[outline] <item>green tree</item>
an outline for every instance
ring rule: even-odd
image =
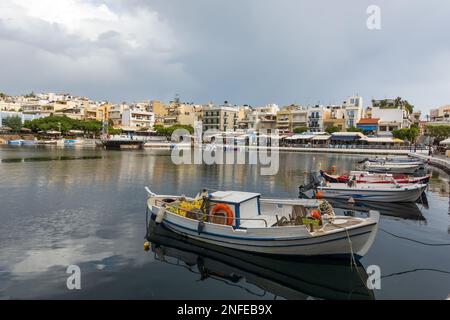
[[[358,132],[363,133],[363,129],[358,128],[353,126],[353,127],[348,128],[347,131],[348,132]]]
[[[301,134],[308,131],[308,128],[306,127],[296,127],[298,128],[294,128],[293,132],[296,134]]]
[[[327,127],[325,131],[329,134],[331,135],[331,134],[336,132],[340,132],[342,130],[338,127],[334,126],[330,126],[328,127]]]
[[[417,127],[413,126],[410,128],[404,128],[396,130],[393,130],[392,133],[395,138],[399,139],[413,143],[416,141],[420,133],[420,131]]]
[[[179,129],[183,129],[187,130],[190,134],[193,134],[194,130],[194,129],[192,126],[188,125],[174,125],[170,127],[167,127],[167,128],[160,125],[155,125],[154,128],[158,135],[165,136],[171,136],[175,130]]]
[[[17,116],[11,116],[13,117],[9,117],[2,119],[3,125],[4,126],[10,127],[14,133],[19,133],[22,127],[22,121],[21,117]]]
[[[428,135],[435,138],[436,141],[439,142],[446,139],[450,136],[450,125],[438,125],[436,126],[430,125],[426,127],[426,131]]]

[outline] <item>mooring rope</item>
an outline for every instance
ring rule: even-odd
[[[380,228],[380,230],[392,236],[397,238],[406,240],[424,245],[429,246],[450,246],[450,243],[427,243],[417,240],[416,240],[402,236],[397,235],[390,232],[382,228]]]

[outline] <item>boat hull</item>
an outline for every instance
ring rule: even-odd
[[[10,140],[9,142],[8,140],[8,145],[14,145],[18,146],[22,145],[23,141],[21,140]]]
[[[384,165],[368,164],[370,165],[365,165],[365,169],[369,171],[369,172],[384,173],[399,173],[412,174],[419,170],[421,166],[417,165]]]
[[[357,183],[384,184],[391,184],[395,182],[401,184],[417,184],[428,183],[430,178],[429,175],[421,177],[407,177],[398,178],[392,175],[388,177],[383,176],[355,175]],[[339,176],[331,175],[321,170],[321,176],[327,181],[333,183],[347,183],[354,174],[347,175],[343,175]]]
[[[346,257],[353,255],[357,258],[364,256],[372,245],[377,231],[379,214],[372,211],[373,219],[363,225],[353,228],[341,228],[335,232],[317,236],[306,236],[306,226],[285,227],[281,228],[237,229],[227,226],[205,223],[202,232],[198,232],[199,221],[184,218],[168,212],[162,222],[163,226],[176,233],[195,240],[232,249],[263,254],[286,256],[323,256]],[[156,212],[152,212],[152,218],[156,218]]]
[[[317,187],[317,191],[320,191],[325,198],[348,199],[352,198],[355,200],[376,201],[383,202],[414,202],[421,196],[427,185],[421,185],[419,186],[414,186],[402,188],[401,189],[387,188],[385,190],[377,189],[373,189],[371,190],[359,188],[358,187],[354,188],[349,187],[347,188]]]

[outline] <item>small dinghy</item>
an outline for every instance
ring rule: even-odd
[[[413,184],[422,183],[424,184],[429,182],[430,175],[419,177],[414,177],[406,175],[400,174],[378,173],[372,173],[365,171],[351,171],[350,173],[341,175],[333,175],[321,170],[320,173],[323,178],[327,181],[333,183],[346,183],[352,180],[356,181],[358,183],[364,183],[383,184],[387,183],[390,184],[394,183],[403,184]]]
[[[352,199],[356,200],[375,201],[390,203],[399,202],[415,202],[425,190],[427,186],[426,184],[359,184],[351,180],[348,184],[338,183],[327,183],[319,185],[315,189],[315,197],[319,198]]]
[[[328,256],[347,257],[353,255],[356,259],[364,256],[370,248],[374,240],[378,228],[379,216],[378,211],[371,211],[368,218],[340,216],[335,216],[332,206],[327,202],[322,200],[296,199],[261,199],[261,195],[257,193],[230,191],[203,192],[194,198],[178,196],[157,195],[146,188],[149,195],[147,205],[153,221],[177,233],[192,239],[224,247],[255,253],[288,256]]]

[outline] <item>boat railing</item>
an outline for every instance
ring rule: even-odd
[[[196,212],[182,208],[178,206],[172,205],[162,200],[155,200],[155,205],[158,206],[158,202],[162,203],[161,204],[160,207],[165,207],[163,208],[171,210],[169,209],[179,210],[195,215],[196,220],[201,220],[207,217],[217,217],[217,216],[209,214],[202,213]],[[266,219],[262,218],[240,218],[235,217],[231,218],[235,221],[237,220],[241,221],[245,220],[246,221],[263,221],[265,225],[266,229],[268,227],[268,223]],[[225,218],[223,219],[227,219],[229,218]]]

